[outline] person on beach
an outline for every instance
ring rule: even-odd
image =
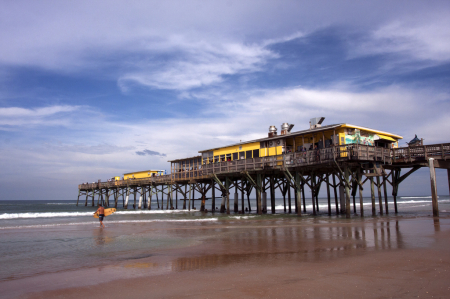
[[[100,227],[105,227],[103,223],[104,213],[104,207],[103,209],[102,204],[97,205],[99,206],[97,210],[94,214],[94,216],[97,212],[98,213],[100,225]]]

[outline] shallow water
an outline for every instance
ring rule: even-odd
[[[155,256],[176,256],[177,250],[183,250],[183,255],[162,266],[165,270],[180,271],[223,264],[255,259],[258,255],[271,253],[269,259],[276,259],[279,254],[305,260],[330,258],[358,250],[386,250],[426,246],[433,240],[423,237],[417,238],[414,233],[420,231],[420,236],[435,233],[436,227],[428,217],[426,225],[409,224],[398,219],[431,215],[431,199],[427,197],[407,198],[398,198],[399,214],[394,217],[392,199],[389,208],[392,214],[381,217],[366,217],[364,222],[358,217],[349,220],[339,216],[328,217],[326,199],[320,199],[319,206],[321,214],[317,217],[305,216],[300,218],[293,214],[284,214],[282,198],[276,201],[277,213],[258,216],[254,214],[239,215],[235,214],[203,213],[197,211],[169,210],[120,210],[105,219],[106,229],[99,229],[97,219],[93,218],[94,207],[76,206],[74,202],[60,201],[0,201],[0,281],[9,281],[49,273],[106,266],[132,261],[137,261],[127,265],[139,265],[138,261]],[[450,209],[450,198],[441,195],[439,202],[441,213],[448,216]],[[197,244],[207,247],[212,242],[217,250],[212,254],[209,248],[200,257]],[[365,215],[371,215],[371,205],[365,202]],[[196,253],[189,257],[189,248],[196,247]],[[443,219],[439,225],[447,224]],[[306,206],[309,213],[312,207]]]

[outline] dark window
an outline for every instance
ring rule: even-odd
[[[245,159],[245,151],[244,153],[243,151],[239,153],[239,159]]]
[[[223,162],[225,161],[225,155],[220,155],[220,161]]]
[[[255,149],[257,150],[253,150],[253,158],[255,158],[259,157],[259,149]]]
[[[238,153],[233,153],[233,160],[238,160]]]
[[[219,156],[214,156],[214,161],[215,163],[219,162]]]
[[[248,159],[252,158],[252,151],[250,150],[251,151],[246,151],[246,159]]]

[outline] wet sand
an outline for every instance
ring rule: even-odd
[[[415,218],[393,217],[368,218],[364,220],[320,217],[307,219],[283,218],[245,221],[226,221],[216,224],[207,224],[194,228],[178,225],[167,225],[151,228],[165,233],[190,238],[194,241],[190,246],[151,251],[105,267],[97,267],[39,275],[0,283],[3,295],[9,298],[192,298],[349,298],[450,298],[450,218],[446,215],[436,222],[430,217]]]

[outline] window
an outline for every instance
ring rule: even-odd
[[[242,159],[240,160],[245,159],[245,152],[241,151],[243,152],[239,152],[239,159]]]
[[[214,156],[214,162],[217,163],[219,162],[219,156]]]
[[[220,161],[223,162],[225,161],[225,155],[220,155]]]
[[[251,159],[252,157],[252,151],[251,150],[249,151],[244,152],[246,153],[246,159]]]
[[[231,154],[226,154],[226,161],[231,161]]]
[[[255,158],[259,157],[259,149],[255,149],[257,150],[253,150],[253,158]]]
[[[242,146],[239,146],[239,150],[242,150]]]
[[[233,158],[232,156],[233,160],[238,160],[238,153],[233,153]]]

